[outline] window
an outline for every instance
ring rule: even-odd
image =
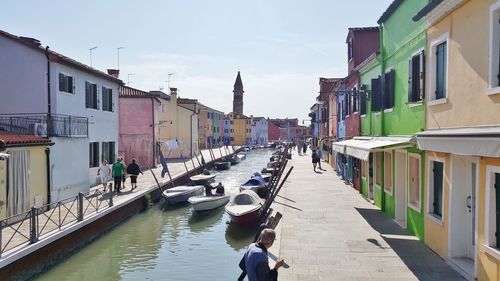
[[[433,215],[441,219],[443,214],[443,190],[444,182],[443,184],[444,178],[444,163],[439,160],[431,160],[429,166],[429,186],[428,184],[429,199],[428,212]]]
[[[74,93],[74,90],[73,77],[65,75],[61,73],[59,73],[59,91],[69,93]]]
[[[112,112],[113,110],[113,102],[112,89],[104,87],[102,87],[102,110],[104,111],[108,111]]]
[[[447,96],[447,56],[448,50],[447,42],[448,34],[444,34],[444,35],[437,39],[431,42],[431,64],[430,71],[431,69],[430,83],[429,100],[436,100],[445,99]]]
[[[424,65],[425,59],[423,50],[417,54],[413,56],[409,61],[408,74],[408,103],[417,102],[423,100],[424,94],[424,85],[425,77],[424,73],[425,69]]]
[[[382,187],[382,181],[383,169],[382,171],[383,165],[383,152],[376,152],[375,155],[375,160],[376,178],[376,184],[377,186]]]
[[[352,38],[349,38],[348,45],[348,61],[350,61],[352,59],[353,55],[353,47]]]
[[[487,247],[495,248],[493,254],[496,256],[500,256],[500,167],[496,166],[487,166],[486,183],[486,200],[485,233],[485,242]]]
[[[99,143],[97,142],[92,142],[90,143],[89,144],[89,166],[90,168],[99,166]]]
[[[89,108],[98,109],[98,101],[97,88],[97,84],[93,84],[89,82],[85,81],[86,108]]]
[[[393,191],[392,182],[392,152],[384,152],[384,191],[392,195]]]
[[[489,26],[490,24],[489,45],[489,77],[488,81],[489,87],[490,88],[500,87],[500,3],[498,2],[490,7],[490,19]],[[498,89],[497,91],[491,93],[498,93]]]
[[[233,125],[233,121],[231,119],[230,124]]]
[[[408,202],[410,207],[419,212],[420,212],[421,208],[421,190],[420,186],[421,186],[420,182],[421,168],[420,156],[418,155],[409,154],[408,180],[408,189],[409,187]]]
[[[371,88],[372,92],[371,93],[371,110],[374,112],[380,111],[381,109],[381,96],[380,79],[378,78],[371,80]]]
[[[349,116],[351,112],[351,102],[349,93],[345,93],[347,94],[344,94],[344,101],[346,105],[345,107],[346,111],[345,116]]]
[[[394,69],[389,70],[391,71],[385,73],[381,78],[382,85],[383,89],[383,108],[385,109],[389,109],[394,107],[394,87],[395,73]]]
[[[357,88],[355,86],[352,90],[353,95],[352,93],[351,97],[352,95],[352,112],[358,112],[359,104],[359,96],[357,92]]]
[[[362,85],[361,89],[359,89],[363,92],[359,94],[360,106],[360,113],[361,115],[365,115],[367,113],[366,110],[367,109],[366,104],[367,101],[366,96],[366,85]]]
[[[115,159],[115,142],[103,142],[102,145],[102,160],[108,160],[108,163],[114,163]]]

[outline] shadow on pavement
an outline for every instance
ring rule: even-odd
[[[420,240],[401,227],[394,221],[379,210],[375,209],[355,208],[371,227],[379,233],[381,238],[385,241],[419,280],[465,280],[459,274],[446,264],[444,260],[431,250]],[[372,239],[367,239],[367,241],[380,247],[382,247],[375,237]]]

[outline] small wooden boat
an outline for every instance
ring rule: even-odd
[[[231,165],[231,162],[229,161],[222,161],[218,162],[214,162],[216,163],[214,165],[216,170],[226,170],[230,169]]]
[[[261,198],[265,195],[266,187],[267,189],[267,184],[264,179],[260,174],[252,176],[247,182],[240,186],[240,191],[249,190],[251,190],[258,194]]]
[[[194,185],[204,185],[208,183],[214,182],[216,174],[207,174],[209,175],[201,174],[197,174],[199,175],[191,176],[190,179]]]
[[[168,204],[175,204],[187,202],[190,197],[195,196],[202,195],[204,191],[204,186],[200,185],[197,185],[193,186],[178,186],[165,190],[162,194],[162,195]]]
[[[243,160],[236,155],[233,155],[230,159],[229,157],[229,161],[231,162],[231,165],[235,165],[240,163]]]
[[[262,201],[256,193],[250,190],[246,190],[232,197],[231,198],[229,204],[226,205],[225,210],[229,215],[233,223],[240,224],[247,224],[256,221],[259,217],[263,207]]]
[[[216,195],[212,196],[201,196],[189,197],[188,202],[192,204],[194,211],[200,212],[202,211],[206,211],[216,209],[225,205],[229,202],[230,198],[230,196],[229,195],[225,195],[219,196]]]

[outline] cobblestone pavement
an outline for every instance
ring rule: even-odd
[[[280,228],[278,232],[279,256],[285,259],[287,266],[279,270],[279,279],[290,281],[300,280],[309,281],[392,280],[404,281],[409,280],[465,280],[422,242],[403,229],[371,203],[367,201],[355,190],[340,179],[328,164],[322,163],[325,170],[320,174],[313,171],[310,156],[298,156],[295,152],[289,164],[295,168],[273,206],[278,206],[283,215]]]

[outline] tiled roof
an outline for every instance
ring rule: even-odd
[[[167,100],[171,100],[171,96],[166,93],[162,92],[163,91],[159,91],[153,90],[155,91],[150,91],[151,94],[161,99]]]
[[[49,144],[51,143],[51,140],[47,138],[40,137],[29,135],[24,135],[14,134],[6,132],[0,132],[0,140],[2,140],[8,145],[30,144],[44,143]]]
[[[120,86],[119,91],[119,96],[132,97],[146,97],[150,98],[154,96],[151,93],[137,89],[125,86]]]
[[[178,98],[177,101],[178,104],[194,104],[198,103],[198,100],[196,99],[182,98]]]
[[[385,22],[396,10],[399,6],[405,0],[394,0],[389,6],[376,23],[381,24]]]
[[[373,26],[371,27],[351,27],[347,29],[350,31],[356,32],[361,31],[378,31],[379,27],[377,26]]]
[[[61,54],[53,51],[49,49],[48,51],[49,57],[51,61],[72,66],[81,70],[101,77],[119,84],[124,84],[121,80],[102,71],[96,69],[77,61]],[[15,41],[21,44],[44,53],[46,52],[46,48],[42,47],[40,43],[35,39],[17,36],[4,31],[0,29],[0,35]]]

